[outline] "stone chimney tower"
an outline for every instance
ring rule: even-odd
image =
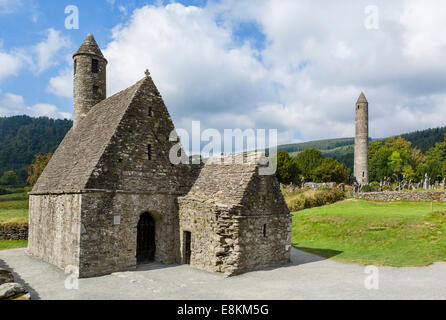
[[[73,98],[74,102],[73,119],[73,127],[76,127],[79,122],[83,119],[93,106],[106,98],[106,70],[107,62],[97,44],[92,34],[89,34],[77,52],[73,55],[74,63],[74,75]]]
[[[355,139],[354,162],[354,176],[359,184],[364,185],[369,184],[368,156],[368,140],[369,136],[368,121],[368,102],[364,94],[365,93],[361,93],[355,107],[356,111],[356,128]]]

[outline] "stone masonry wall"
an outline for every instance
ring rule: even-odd
[[[376,201],[446,201],[446,191],[420,191],[398,192],[380,192],[360,193],[355,195],[355,198]]]
[[[80,260],[80,277],[89,277],[102,275],[124,270],[135,269],[137,264],[136,258],[137,240],[137,227],[141,213],[149,212],[155,220],[155,237],[156,247],[155,260],[165,264],[179,263],[179,242],[177,204],[175,195],[146,194],[148,193],[135,194],[120,192],[98,192],[83,194],[82,209],[82,220],[80,245],[81,249]]]
[[[281,264],[286,264],[290,262],[291,246],[291,233],[292,229],[291,216],[278,215],[276,216],[258,216],[240,217],[239,221],[240,235],[239,243],[240,249],[240,259],[238,263],[238,273],[263,267]]]
[[[29,216],[29,234],[28,253],[45,261],[53,264],[61,268],[71,265],[77,267],[79,263],[80,211],[82,198],[82,194],[63,194],[59,195],[30,195]]]
[[[148,77],[143,85],[139,88],[107,147],[104,151],[102,156],[87,184],[87,189],[121,190],[158,193],[186,193],[194,181],[192,169],[189,165],[174,165],[170,162],[169,153],[172,147],[176,142],[169,141],[170,134],[175,129],[172,120],[159,92],[153,82]],[[150,159],[148,153],[150,144]]]
[[[106,72],[107,62],[104,58],[97,55],[87,54],[82,53],[74,57],[75,70],[73,78],[74,83],[73,90],[73,101],[74,105],[73,116],[73,126],[76,127],[78,123],[82,120],[91,109],[92,107],[106,98]],[[98,73],[92,73],[92,59],[98,60]],[[93,92],[93,87],[97,87],[97,92]]]
[[[184,263],[184,231],[192,232],[191,265],[200,269],[232,275],[241,273],[253,269],[290,262],[291,242],[291,216],[282,195],[277,181],[274,176],[261,176],[249,166],[235,166],[211,165],[207,164],[203,171],[209,179],[201,179],[187,196],[179,198],[181,250]],[[238,185],[237,192],[243,191],[242,197],[239,204],[234,204],[232,190],[225,189],[226,184],[220,185],[221,190],[215,190],[215,179],[222,181],[230,180],[231,186]],[[203,190],[213,190],[214,195],[202,195]],[[234,177],[234,172],[238,173],[238,179]],[[232,171],[231,177],[227,174]]]
[[[180,199],[180,220],[181,262],[185,264],[185,246],[183,237],[185,231],[191,232],[192,237],[190,266],[207,271],[224,273],[228,275],[236,273],[238,267],[239,249],[238,222],[229,211],[229,207],[221,207],[190,199]]]
[[[28,238],[28,223],[24,224],[8,223],[9,224],[4,224],[0,225],[0,240],[27,240]]]

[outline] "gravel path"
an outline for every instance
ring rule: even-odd
[[[370,274],[365,273],[365,267],[352,264],[342,264],[294,249],[292,253],[292,263],[281,267],[265,269],[230,278],[193,269],[185,265],[176,265],[168,266],[155,263],[139,267],[137,271],[116,273],[102,277],[79,280],[79,290],[66,290],[65,285],[66,276],[63,271],[51,265],[27,256],[24,249],[0,251],[0,268],[6,268],[13,271],[17,281],[25,285],[30,291],[33,299],[199,299],[371,299],[446,299],[446,263],[437,263],[428,267],[408,268],[379,267],[379,289],[366,289],[365,283]]]

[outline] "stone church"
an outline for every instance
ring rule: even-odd
[[[172,164],[169,159],[169,151],[177,143],[168,138],[175,127],[163,100],[148,72],[144,78],[128,88],[110,97],[106,97],[106,60],[92,35],[88,36],[74,56],[74,123],[30,193],[29,242],[28,253],[61,268],[78,267],[80,277],[92,277],[135,268],[140,264],[155,261],[166,264],[188,264],[199,269],[232,275],[267,266],[288,263],[290,259],[291,217],[275,177],[259,175],[259,169],[263,164],[250,154],[237,155],[232,158],[242,157],[243,162],[209,161],[202,165]]]

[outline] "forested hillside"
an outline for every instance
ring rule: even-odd
[[[278,152],[283,151],[287,151],[288,153],[301,152],[307,149],[313,148],[319,150],[329,150],[344,146],[353,145],[354,143],[354,138],[341,138],[337,139],[330,139],[313,141],[301,143],[294,144],[282,145],[278,147]]]
[[[13,170],[17,174],[18,184],[25,184],[27,176],[27,169],[34,159],[35,154],[46,154],[50,152],[54,152],[72,125],[72,120],[56,120],[43,117],[37,118],[33,118],[26,116],[15,116],[13,117],[6,117],[0,118],[0,178],[5,171]]]
[[[291,156],[296,157],[298,153],[311,148],[316,149],[321,151],[324,157],[332,158],[343,163],[351,170],[353,170],[354,154],[354,138],[342,138],[338,139],[332,139],[313,141],[302,143],[283,145],[278,147],[278,151],[285,151],[289,152]],[[417,131],[399,135],[404,139],[411,142],[413,147],[417,147],[424,153],[431,148],[435,146],[435,143],[443,141],[446,133],[446,127],[442,127],[440,128],[435,128]],[[386,139],[370,139],[370,142],[375,141],[383,141]]]
[[[17,175],[19,184],[25,184],[27,176],[27,168],[33,161],[36,154],[45,154],[55,151],[57,147],[72,125],[72,120],[56,120],[43,117],[39,118],[33,118],[26,116],[16,116],[10,117],[0,118],[0,178],[5,171],[13,170]],[[353,170],[354,144],[354,138],[342,138],[338,139],[332,139],[313,141],[303,143],[283,145],[278,147],[278,151],[286,151],[296,158],[298,153],[311,148],[316,149],[321,151],[324,157],[332,158],[345,164],[349,169]],[[446,133],[446,127],[441,127],[413,132],[400,135],[405,139],[411,142],[413,147],[419,147],[423,153],[435,146],[435,143],[443,141]]]
[[[423,153],[435,145],[435,143],[440,142],[444,140],[444,136],[446,133],[446,127],[439,128],[435,128],[418,131],[401,135],[404,139],[411,142],[413,147],[419,148]]]

